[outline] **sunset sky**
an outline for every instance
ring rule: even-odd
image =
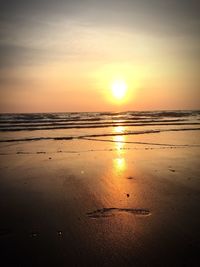
[[[1,0],[0,19],[0,112],[51,112],[74,111],[109,111],[132,110],[183,109],[200,109],[200,19],[199,15],[200,5],[199,0],[102,0],[17,0]],[[120,100],[113,93],[113,87],[118,87],[118,83],[127,88],[125,94]]]

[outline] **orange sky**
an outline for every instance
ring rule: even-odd
[[[164,17],[165,6],[158,6],[156,10],[150,9],[147,1],[142,1],[144,5],[133,6],[132,1],[125,1],[121,8],[114,6],[115,1],[108,1],[110,4],[106,10],[104,6],[92,6],[91,1],[86,1],[86,6],[80,10],[81,1],[67,1],[71,10],[70,16],[58,9],[53,12],[50,7],[48,12],[43,8],[39,14],[34,8],[25,6],[21,19],[12,15],[12,8],[7,10],[8,14],[1,27],[0,57],[2,55],[3,63],[0,67],[0,112],[34,112],[91,111],[104,111],[164,109],[200,109],[199,103],[200,93],[199,68],[199,36],[194,30],[194,20],[199,26],[199,22],[193,13],[185,17],[181,13],[170,14]],[[127,93],[125,98],[118,102],[112,95],[112,84],[117,80],[123,80],[127,86]],[[139,9],[142,17],[135,16]],[[188,10],[188,7],[183,5],[184,11]],[[177,0],[177,11],[179,6]],[[40,3],[37,0],[35,5]]]

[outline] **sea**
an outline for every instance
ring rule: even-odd
[[[81,139],[100,138],[111,137],[120,135],[135,136],[166,132],[173,132],[200,131],[200,110],[165,110],[163,111],[138,111],[116,112],[74,112],[52,113],[34,113],[0,114],[0,142],[23,142],[43,140],[64,140]]]

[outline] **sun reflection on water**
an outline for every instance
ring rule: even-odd
[[[117,151],[117,157],[113,159],[114,163],[114,167],[115,171],[119,173],[124,172],[126,168],[126,164],[124,156],[125,150],[123,149],[125,144],[124,145],[125,140],[125,136],[123,135],[116,135],[112,137],[115,145],[115,147]],[[119,134],[124,132],[124,127],[120,126],[116,127],[115,126],[114,131],[115,133],[119,133]]]
[[[125,140],[124,136],[114,136],[113,139],[114,142],[115,140],[115,147],[117,150],[118,151],[122,150],[124,146],[124,142]]]
[[[120,158],[116,158],[114,159],[114,163],[115,171],[120,172],[121,172],[125,171],[126,167],[126,163],[124,158],[122,157]]]
[[[123,126],[118,126],[114,128],[114,132],[117,133],[123,133],[125,130]]]

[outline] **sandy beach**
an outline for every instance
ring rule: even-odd
[[[120,135],[112,137],[103,137],[104,141],[83,139],[67,140],[47,140],[20,142],[1,142],[0,168],[1,172],[0,187],[0,240],[1,266],[199,266],[200,233],[199,228],[200,222],[199,211],[200,195],[199,164],[200,153],[199,148],[199,131],[177,131],[138,136]]]
[[[0,267],[200,267],[200,13],[200,0],[35,0],[1,1],[0,8]]]

